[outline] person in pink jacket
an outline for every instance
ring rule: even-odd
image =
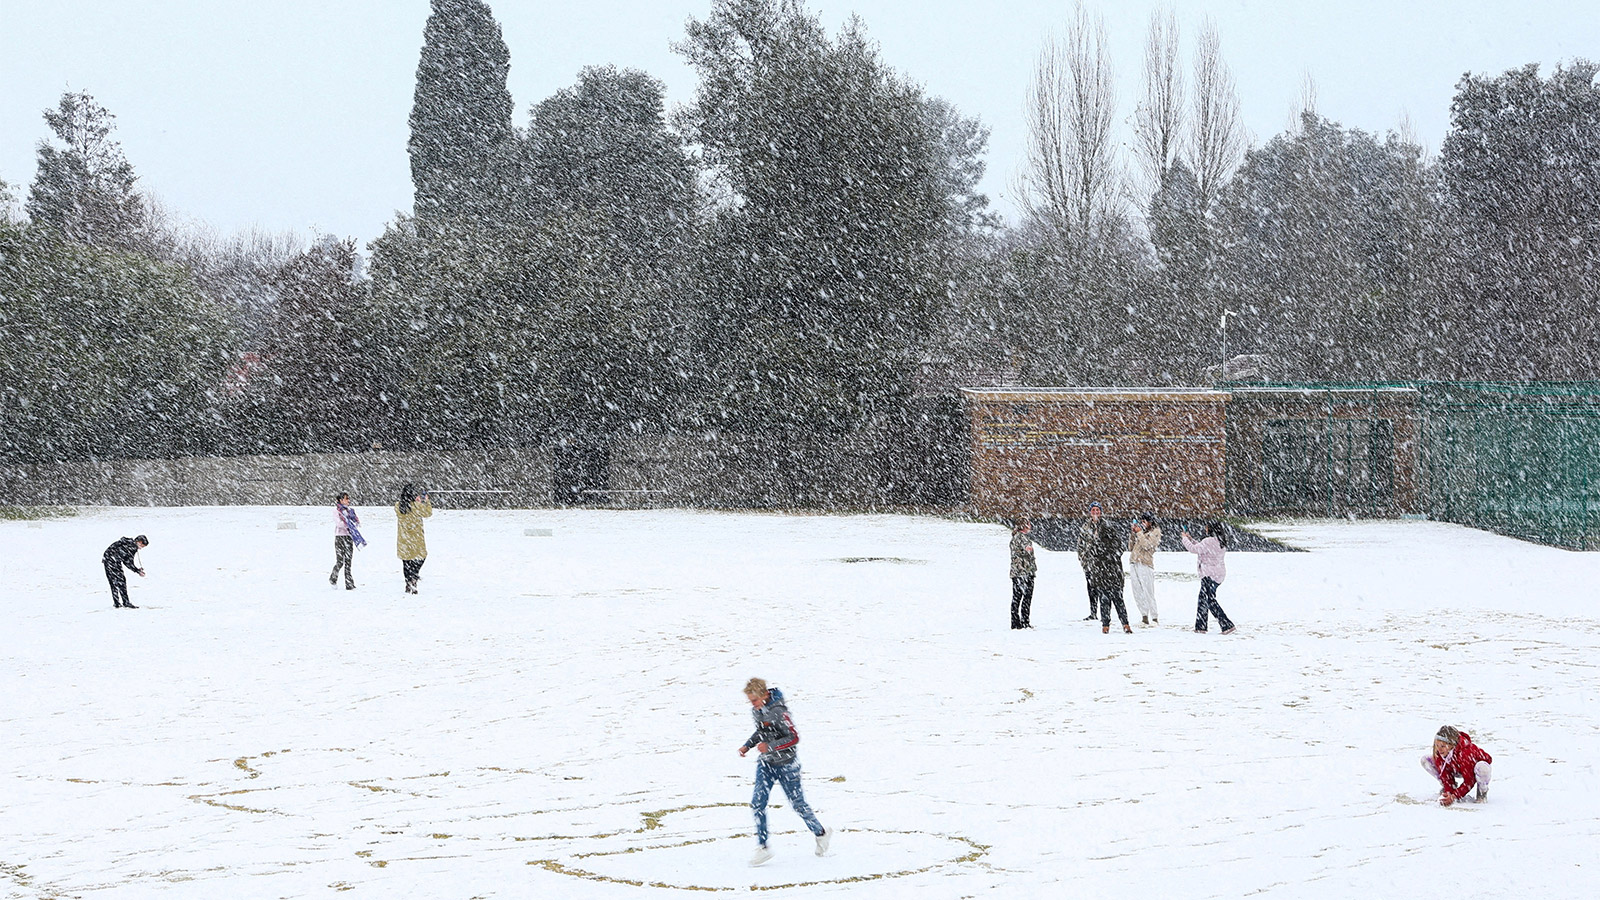
[[[1225,578],[1226,537],[1220,523],[1213,522],[1206,524],[1206,535],[1197,542],[1187,533],[1187,526],[1182,526],[1180,535],[1184,548],[1198,556],[1198,570],[1201,577],[1195,632],[1205,634],[1208,630],[1209,616],[1214,614],[1224,635],[1231,634],[1235,629],[1235,625],[1228,617],[1216,599],[1217,590]]]
[[[351,502],[350,495],[346,492],[341,492],[336,499],[335,547],[336,555],[335,565],[330,576],[330,585],[336,587],[339,571],[344,570],[345,589],[355,590],[351,568],[355,547],[367,545],[359,530],[360,519]]]

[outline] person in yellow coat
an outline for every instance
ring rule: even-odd
[[[433,514],[427,491],[418,492],[408,483],[402,490],[399,501],[395,506],[397,521],[397,555],[401,559],[406,593],[417,594],[420,571],[426,559],[427,553],[423,520]]]

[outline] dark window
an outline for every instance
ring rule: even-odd
[[[1394,487],[1393,426],[1389,419],[1271,419],[1264,425],[1262,451],[1262,499],[1265,509],[1321,515],[1384,515],[1392,512]]]

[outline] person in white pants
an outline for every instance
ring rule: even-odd
[[[1471,794],[1476,802],[1486,801],[1492,770],[1492,756],[1474,743],[1469,734],[1452,726],[1442,726],[1434,738],[1432,756],[1421,758],[1422,767],[1438,780],[1441,786],[1440,805],[1449,806]]]
[[[1154,554],[1159,547],[1162,535],[1152,513],[1145,513],[1132,523],[1129,547],[1130,557],[1130,581],[1133,598],[1146,626],[1158,621],[1155,590]]]

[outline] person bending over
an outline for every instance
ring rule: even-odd
[[[1485,802],[1492,771],[1492,756],[1472,742],[1469,734],[1447,725],[1440,728],[1434,739],[1432,756],[1421,758],[1422,767],[1439,780],[1441,786],[1440,805],[1449,806],[1473,792],[1475,802]]]
[[[135,572],[142,577],[147,573],[135,563],[135,555],[149,543],[144,534],[133,538],[123,537],[106,548],[102,556],[103,567],[108,580],[113,598],[114,608],[137,608],[128,598],[126,577],[123,572],[124,567]]]

